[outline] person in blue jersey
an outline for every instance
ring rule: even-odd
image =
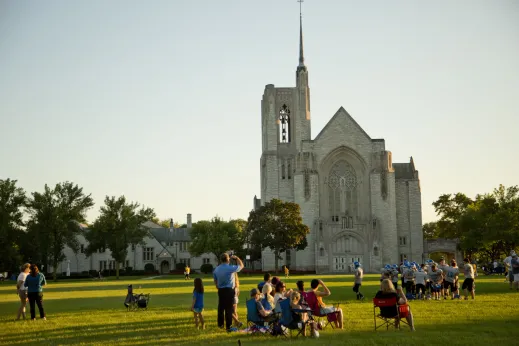
[[[205,329],[205,323],[203,315],[204,303],[204,288],[203,283],[201,278],[195,278],[194,283],[193,298],[192,302],[191,311],[193,311],[194,317],[195,327],[198,329]]]
[[[225,327],[228,332],[235,331],[231,329],[233,313],[233,306],[235,295],[235,273],[241,271],[244,266],[241,259],[234,255],[230,256],[226,253],[221,255],[221,263],[213,272],[214,283],[218,291],[218,314],[217,320],[219,328],[224,328],[224,319],[225,321]],[[231,258],[237,262],[237,265],[231,265],[230,260]]]
[[[44,275],[40,273],[38,268],[36,264],[32,264],[30,268],[30,274],[26,277],[24,285],[27,289],[29,302],[30,306],[31,320],[35,320],[35,303],[38,307],[41,319],[46,320],[46,317],[43,306],[43,288],[46,284],[46,280]]]

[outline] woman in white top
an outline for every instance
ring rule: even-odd
[[[26,310],[26,306],[28,299],[27,289],[24,285],[26,278],[30,271],[30,263],[25,263],[21,268],[21,272],[17,279],[17,293],[20,299],[21,304],[18,311],[17,318],[15,319],[19,320],[22,315],[25,320],[26,316],[25,312]]]
[[[274,305],[276,305],[278,301],[286,298],[289,298],[293,290],[291,289],[287,291],[285,283],[283,281],[279,281],[276,286],[275,289],[274,301]]]

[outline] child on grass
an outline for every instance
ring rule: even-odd
[[[192,304],[191,310],[194,314],[195,327],[198,329],[200,324],[200,329],[205,329],[204,318],[202,314],[204,306],[204,289],[203,284],[201,278],[195,278],[194,283],[193,299]]]

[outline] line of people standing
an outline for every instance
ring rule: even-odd
[[[40,318],[46,320],[45,312],[43,306],[43,288],[46,284],[46,280],[44,274],[39,272],[39,267],[35,264],[26,263],[21,268],[21,272],[17,279],[17,294],[20,300],[20,306],[17,315],[17,320],[20,320],[21,318],[26,319],[26,305],[29,301],[30,308],[31,320],[35,320],[36,314],[36,306],[38,307]]]

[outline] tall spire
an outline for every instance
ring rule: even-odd
[[[299,2],[300,6],[300,39],[299,56],[299,60],[298,71],[301,69],[306,69],[304,62],[303,40],[302,21],[302,2],[305,0],[296,0]]]

